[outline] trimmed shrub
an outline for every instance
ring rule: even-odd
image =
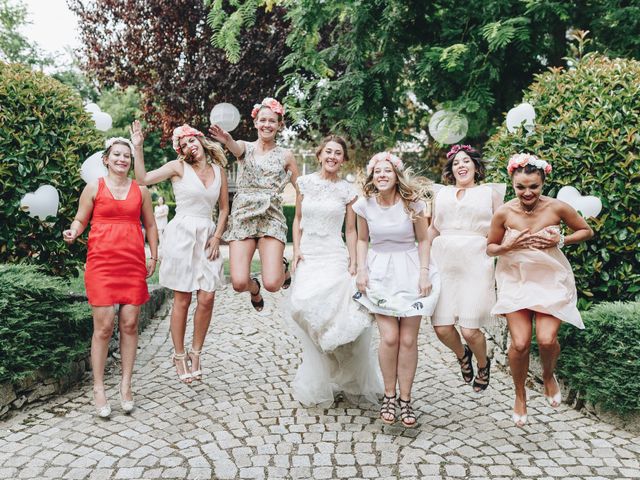
[[[623,303],[600,303],[582,314],[586,328],[583,332],[570,325],[563,324],[559,333],[559,339],[562,349],[557,369],[560,375],[589,402],[600,405],[605,409],[624,414],[631,411],[640,412],[640,316],[640,302]]]
[[[598,218],[587,220],[595,232],[595,237],[587,242],[566,247],[565,251],[573,267],[580,296],[580,307],[585,310],[591,303],[606,300],[636,300],[640,292],[640,252],[637,247],[640,242],[640,133],[640,62],[627,59],[611,59],[596,54],[585,56],[574,69],[566,70],[556,68],[538,76],[523,97],[536,108],[536,132],[527,137],[522,130],[511,135],[503,125],[485,146],[485,158],[494,158],[489,175],[495,181],[510,183],[506,170],[506,161],[513,153],[528,151],[552,163],[553,170],[545,185],[545,194],[555,197],[561,187],[567,185],[575,186],[583,195],[596,195],[602,200],[603,209]]]
[[[66,286],[57,278],[44,274],[41,267],[23,264],[19,265],[0,264],[0,382],[8,380],[14,382],[36,375],[38,371],[60,377],[69,371],[71,363],[87,353],[92,333],[91,309],[86,302],[72,303]]]
[[[70,224],[78,205],[78,199],[84,184],[78,172],[84,159],[102,147],[100,137],[91,118],[84,110],[80,96],[70,88],[52,78],[19,65],[0,63],[0,147],[0,262],[28,261],[42,265],[49,271],[61,275],[69,275],[76,272],[76,267],[83,262],[84,245],[78,242],[69,249],[62,240],[61,232]],[[58,189],[60,200],[57,218],[42,222],[20,210],[20,200],[27,192],[33,192],[46,183]]]

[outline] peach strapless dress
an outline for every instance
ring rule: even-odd
[[[497,301],[492,310],[493,314],[502,315],[524,309],[551,315],[578,328],[585,329],[580,313],[577,308],[577,294],[574,277],[570,264],[562,252],[556,247],[544,249],[524,249],[514,250],[499,257],[496,268]],[[519,230],[507,229],[504,238],[519,234]],[[559,231],[559,226],[545,227],[541,232]]]

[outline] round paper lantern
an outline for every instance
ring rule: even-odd
[[[444,110],[440,110],[433,114],[429,122],[428,128],[431,135],[435,140],[442,144],[451,144],[456,143],[463,139],[466,135],[468,130],[468,121],[464,115],[454,112]]]
[[[93,112],[92,117],[98,130],[105,131],[111,129],[112,125],[112,117],[108,113],[104,112]]]
[[[233,105],[229,103],[221,103],[214,106],[210,114],[210,121],[212,125],[215,124],[227,132],[234,130],[239,124],[241,118],[238,109]]]

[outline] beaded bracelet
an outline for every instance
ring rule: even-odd
[[[565,243],[565,236],[564,234],[560,234],[560,239],[557,245],[558,249],[562,249],[564,247]]]

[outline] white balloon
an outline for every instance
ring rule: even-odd
[[[214,106],[210,114],[210,122],[217,125],[228,132],[234,130],[239,124],[241,118],[238,109],[233,105],[229,103],[221,103]]]
[[[23,211],[28,211],[31,217],[38,217],[42,221],[51,216],[56,216],[57,214],[59,202],[59,195],[57,190],[51,185],[42,185],[35,192],[25,194],[21,200],[20,207]]]
[[[435,140],[442,144],[451,144],[456,143],[463,139],[466,135],[468,130],[468,120],[461,114],[445,110],[439,110],[432,115],[428,126],[429,132]]]
[[[89,103],[85,105],[85,111],[92,113],[97,113],[101,111],[100,107],[97,104],[93,103]]]
[[[571,205],[573,201],[581,196],[580,192],[575,188],[571,186],[563,186],[558,192],[556,198],[567,203]]]
[[[524,123],[524,127],[529,133],[533,132],[535,125],[535,118],[536,116],[534,107],[528,103],[523,103],[509,110],[506,117],[506,125],[509,132],[512,133]]]
[[[104,112],[93,112],[92,117],[98,130],[105,131],[111,129],[112,125],[112,117],[108,113]]]
[[[93,154],[84,161],[80,170],[82,179],[87,183],[95,181],[99,178],[107,175],[108,171],[102,160],[103,151],[100,151]]]
[[[574,200],[573,206],[576,210],[582,213],[583,217],[587,218],[596,217],[601,212],[602,208],[602,204],[601,200],[597,197],[593,196],[582,196]]]

